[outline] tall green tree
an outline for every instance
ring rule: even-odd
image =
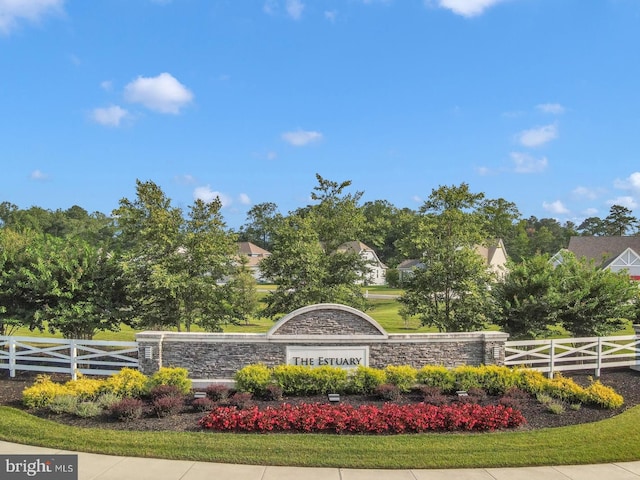
[[[119,261],[112,253],[92,245],[81,239],[63,239],[55,238],[52,243],[53,248],[47,254],[45,260],[50,282],[45,282],[46,290],[39,292],[40,296],[46,299],[46,304],[36,314],[36,318],[45,322],[50,333],[61,332],[65,338],[90,339],[99,331],[118,331],[123,320],[124,298],[123,282]]]
[[[235,237],[226,231],[226,226],[220,212],[221,204],[218,199],[207,203],[196,199],[186,218],[180,208],[174,207],[159,186],[152,182],[142,182],[138,180],[136,186],[137,200],[121,199],[119,208],[114,211],[122,247],[122,262],[131,318],[141,326],[159,329],[175,327],[179,330],[184,323],[189,330],[192,323],[202,324],[207,330],[219,330],[223,323],[231,320],[228,287],[221,282],[232,273],[232,261],[236,252]]]
[[[365,267],[364,263],[358,255],[350,252],[328,252],[321,242],[313,221],[309,216],[290,215],[282,223],[274,236],[274,247],[271,255],[261,261],[261,272],[276,283],[277,289],[268,294],[263,315],[275,319],[301,307],[318,303],[342,303],[357,308],[364,309],[366,303],[360,288],[357,283]]]
[[[596,268],[593,264],[582,259],[578,259],[569,252],[563,252],[561,264],[556,267],[555,272],[558,284],[558,291],[562,302],[557,314],[559,321],[566,330],[576,337],[587,336],[607,336],[622,328],[626,320],[636,320],[638,293],[638,285],[631,280],[627,272],[614,272],[608,269]]]
[[[623,206],[617,205],[612,205],[610,208],[609,214],[604,220],[604,227],[607,234],[613,236],[623,236],[635,232],[638,226],[638,219],[633,216],[631,210]]]
[[[550,261],[548,255],[537,255],[518,262],[510,262],[505,277],[494,285],[492,292],[496,301],[497,310],[493,321],[498,325],[514,339],[533,339],[546,336],[551,332],[550,328],[559,322],[558,314],[562,299],[558,287],[557,276],[554,265]]]
[[[278,211],[276,203],[268,202],[264,202],[253,206],[247,213],[246,223],[241,229],[239,233],[241,240],[251,242],[264,249],[271,250],[272,246],[272,237],[283,217]]]
[[[27,327],[31,329],[42,329],[42,325],[36,317],[36,313],[41,309],[44,303],[40,297],[33,291],[38,282],[43,282],[47,276],[46,265],[42,262],[44,246],[44,236],[34,232],[18,232],[5,227],[0,229],[0,335],[9,335],[15,332],[19,327]]]
[[[359,205],[363,192],[347,193],[346,189],[353,183],[349,180],[341,182],[331,181],[316,173],[317,184],[311,193],[311,198],[315,203],[297,211],[296,215],[307,216],[311,221],[313,227],[327,251],[332,252],[336,251],[339,246],[346,242],[360,240],[360,236],[363,232],[365,217]]]
[[[468,185],[464,183],[458,186],[443,186],[433,190],[430,196],[421,209],[421,215],[411,236],[405,244],[405,249],[412,253],[419,253],[422,266],[416,269],[405,287],[405,294],[399,299],[408,315],[418,315],[423,325],[435,326],[441,331],[468,331],[485,327],[494,304],[488,290],[493,278],[485,262],[476,252],[476,246],[486,242],[486,234],[483,229],[484,219],[477,209],[485,196],[470,192]]]

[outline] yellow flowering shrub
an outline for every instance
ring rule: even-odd
[[[69,381],[64,384],[68,389],[71,395],[78,397],[82,401],[91,400],[96,399],[104,385],[104,380],[86,378],[78,374],[78,379]]]
[[[49,375],[38,375],[33,385],[24,389],[22,393],[23,404],[29,408],[42,408],[47,406],[52,402],[54,398],[58,396],[71,394],[70,390],[64,385],[52,381]]]
[[[100,388],[100,393],[109,392],[121,397],[141,397],[145,392],[148,379],[146,376],[137,370],[129,368],[124,368],[116,374],[112,375],[105,380],[101,389]]]
[[[445,392],[451,392],[455,390],[455,378],[453,372],[449,369],[443,366],[425,366],[417,371],[417,383],[438,388]]]
[[[146,385],[146,390],[151,391],[152,389],[161,385],[167,385],[176,387],[181,393],[185,394],[189,393],[192,387],[192,383],[188,376],[188,371],[186,368],[174,367],[162,367],[149,378]]]
[[[413,388],[417,381],[417,370],[411,366],[405,365],[399,366],[389,365],[384,369],[386,376],[386,381],[391,384],[395,385],[402,392],[408,392]]]
[[[583,396],[584,402],[598,405],[605,408],[612,409],[618,408],[623,405],[624,401],[623,397],[615,392],[612,388],[605,386],[601,382],[596,380],[591,383],[588,387],[584,389]]]

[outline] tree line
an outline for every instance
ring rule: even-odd
[[[61,332],[65,337],[90,338],[99,330],[117,330],[122,323],[145,329],[191,328],[193,324],[209,331],[219,331],[225,324],[243,322],[255,314],[275,319],[301,306],[326,302],[342,303],[364,310],[370,307],[358,284],[366,281],[367,263],[356,253],[339,248],[345,242],[359,240],[375,249],[382,261],[393,267],[408,258],[418,258],[425,267],[414,270],[401,299],[401,314],[444,331],[469,331],[495,323],[515,337],[533,337],[548,334],[550,326],[560,325],[572,332],[613,331],[624,318],[636,318],[637,289],[622,275],[607,273],[568,256],[561,268],[553,268],[547,257],[566,246],[571,235],[635,234],[638,222],[625,207],[613,206],[607,217],[597,222],[594,216],[577,226],[552,219],[522,218],[515,204],[502,199],[488,199],[481,193],[470,192],[468,184],[437,187],[418,210],[400,209],[385,200],[362,202],[363,191],[350,191],[351,181],[334,182],[318,175],[309,205],[283,215],[274,203],[257,204],[248,212],[245,224],[236,231],[226,226],[218,199],[208,202],[197,200],[185,210],[176,207],[156,183],[136,181],[136,199],[123,198],[111,214],[89,213],[79,206],[53,211],[35,207],[23,210],[8,202],[0,203],[0,334],[9,334],[20,326]],[[255,280],[237,251],[237,241],[250,241],[273,253],[261,263],[262,274],[278,286],[266,296],[264,308],[258,311]],[[507,275],[498,282],[473,249],[497,237],[503,240],[511,260]]]

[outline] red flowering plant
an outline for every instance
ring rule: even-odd
[[[216,407],[199,421],[200,427],[208,430],[246,432],[277,432],[350,433],[383,434],[414,433],[433,431],[492,431],[497,429],[514,428],[527,422],[520,411],[501,405],[482,406],[470,403],[436,406],[423,403],[402,405],[386,404],[381,408],[374,405],[367,405],[356,407],[346,404],[333,405],[320,403],[292,405],[285,403],[278,407],[267,407],[261,410],[256,406],[242,410],[232,407]]]

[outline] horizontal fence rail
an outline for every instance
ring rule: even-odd
[[[70,374],[74,380],[79,373],[86,375],[111,375],[126,367],[138,369],[138,342],[85,340],[30,337],[0,336],[0,369],[9,370],[10,376],[14,377],[17,371],[32,371]]]
[[[595,337],[518,341],[508,341],[505,345],[505,365],[530,368],[546,373],[551,377],[557,372],[579,370],[593,370],[595,376],[599,377],[602,368],[610,368],[640,365],[640,336],[634,335],[627,336]]]

